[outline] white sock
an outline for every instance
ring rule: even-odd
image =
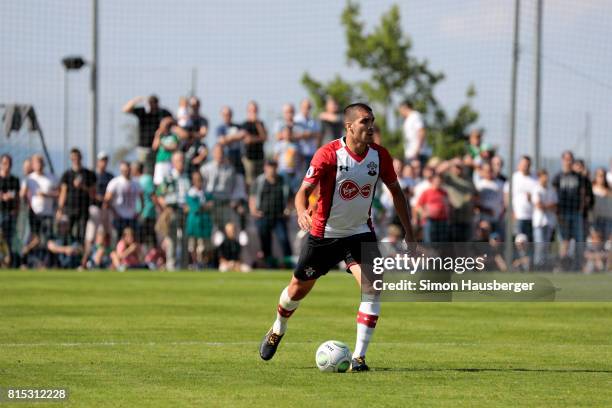
[[[375,301],[373,302],[361,302],[357,318],[357,335],[355,347],[352,358],[364,357],[367,351],[368,346],[375,329],[381,306],[380,302]]]
[[[277,316],[272,328],[273,332],[280,335],[284,334],[287,328],[287,322],[289,318],[297,308],[299,305],[300,301],[295,301],[290,298],[288,294],[288,286],[282,292],[280,296],[279,303],[277,309]]]

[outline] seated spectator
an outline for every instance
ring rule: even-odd
[[[84,255],[85,265],[86,269],[105,269],[111,266],[112,262],[111,257],[110,234],[102,228],[99,228],[96,234],[94,243],[89,252]]]
[[[381,251],[385,257],[392,257],[397,254],[402,252],[404,245],[403,236],[404,236],[402,228],[398,225],[394,224],[390,224],[387,229],[387,234],[380,242],[385,244],[381,246]]]
[[[513,269],[523,272],[528,272],[531,268],[531,261],[529,253],[530,253],[528,246],[529,241],[528,236],[524,233],[518,233],[515,238],[515,245],[514,260],[512,261],[512,265]]]
[[[439,242],[449,242],[449,223],[450,207],[447,193],[442,187],[442,177],[438,174],[434,174],[431,179],[431,186],[421,194],[417,202],[416,209],[421,215],[421,219],[424,219],[424,232],[423,241],[426,243]]]
[[[592,229],[587,241],[584,256],[585,260],[585,264],[582,271],[587,274],[595,272],[605,272],[608,266],[609,248],[606,248],[605,240],[604,240],[600,231]]]
[[[191,265],[201,268],[209,263],[209,255],[211,247],[212,221],[210,215],[213,204],[211,195],[204,192],[203,187],[203,178],[199,172],[192,172],[192,185],[187,194],[184,210],[187,214],[186,227],[186,234],[188,241],[188,248],[191,260]]]
[[[65,269],[72,269],[76,268],[80,265],[83,249],[79,240],[70,233],[70,222],[67,216],[62,216],[57,223],[57,235],[48,241],[47,248],[54,259],[51,262],[52,266],[56,266]]]
[[[234,271],[248,272],[250,269],[248,265],[241,263],[241,247],[237,239],[235,224],[229,223],[225,225],[225,238],[217,250],[219,259],[219,271],[223,272]]]
[[[167,117],[161,120],[160,126],[156,132],[153,140],[152,147],[153,151],[156,151],[155,164],[153,179],[155,185],[161,184],[165,178],[170,174],[172,168],[171,161],[172,153],[178,149],[179,138],[172,130],[174,126],[174,121],[172,117]]]
[[[10,250],[7,241],[4,236],[2,229],[0,229],[0,266],[6,268],[10,267],[12,263],[11,251]]]
[[[110,256],[112,261],[112,267],[117,270],[122,271],[135,268],[143,268],[147,267],[143,264],[140,244],[136,241],[135,232],[132,228],[128,227],[123,230],[122,239],[117,244],[115,251],[111,252]]]
[[[43,268],[49,266],[49,252],[47,249],[47,245],[48,239],[50,239],[52,235],[52,225],[48,234],[36,234],[32,233],[21,249],[21,260],[20,264],[23,269],[28,268]]]
[[[503,245],[501,238],[499,234],[494,232],[489,235],[488,242],[489,247],[485,249],[485,272],[494,271],[500,271],[504,272],[508,270],[508,268],[503,255],[504,250]]]

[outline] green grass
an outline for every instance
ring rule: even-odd
[[[385,303],[368,357],[373,372],[356,374],[321,374],[314,365],[314,352],[320,343],[333,338],[354,346],[356,309],[360,292],[348,274],[333,273],[321,280],[293,317],[277,356],[270,362],[260,362],[257,350],[260,339],[273,321],[278,295],[290,277],[290,272],[238,274],[200,273],[23,272],[0,271],[0,386],[69,387],[71,394],[66,405],[91,407],[184,406],[316,407],[321,406],[449,406],[489,407],[506,406],[612,406],[612,303]],[[64,405],[36,403],[35,407]]]

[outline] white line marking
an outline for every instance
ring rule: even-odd
[[[255,345],[259,344],[259,341],[239,341],[235,342],[231,341],[225,342],[195,341],[157,342],[106,341],[108,342],[72,342],[50,343],[0,343],[0,347],[24,348],[31,347],[108,347],[131,346],[148,346],[152,347],[159,346],[207,346],[214,347]],[[461,347],[488,346],[494,347],[505,346],[525,346],[525,343],[483,343],[467,342],[463,343],[455,342],[374,342],[374,344],[384,346],[457,346]],[[318,341],[312,341],[292,342],[290,341],[285,344],[298,345],[310,345],[318,343]],[[567,344],[546,344],[545,347],[572,347],[575,345]],[[600,344],[594,346],[598,348],[604,347],[605,348],[612,347],[611,345]]]

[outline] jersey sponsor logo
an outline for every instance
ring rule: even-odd
[[[368,175],[372,176],[376,176],[377,175],[377,171],[378,165],[373,161],[372,161],[367,165],[369,172],[368,170]]]
[[[348,171],[349,169],[349,167],[347,166],[340,165],[339,167],[338,165],[339,171]]]
[[[370,196],[372,188],[370,184],[367,184],[361,187],[357,183],[352,180],[345,180],[340,186],[339,191],[340,195],[343,200],[350,200],[354,199],[357,195],[361,195],[363,198],[367,198]]]
[[[345,180],[340,186],[339,192],[342,199],[347,200],[351,200],[359,194],[360,190],[359,186],[355,182],[351,180]]]
[[[360,193],[364,198],[368,198],[370,194],[372,189],[370,184],[367,184],[360,188]]]

